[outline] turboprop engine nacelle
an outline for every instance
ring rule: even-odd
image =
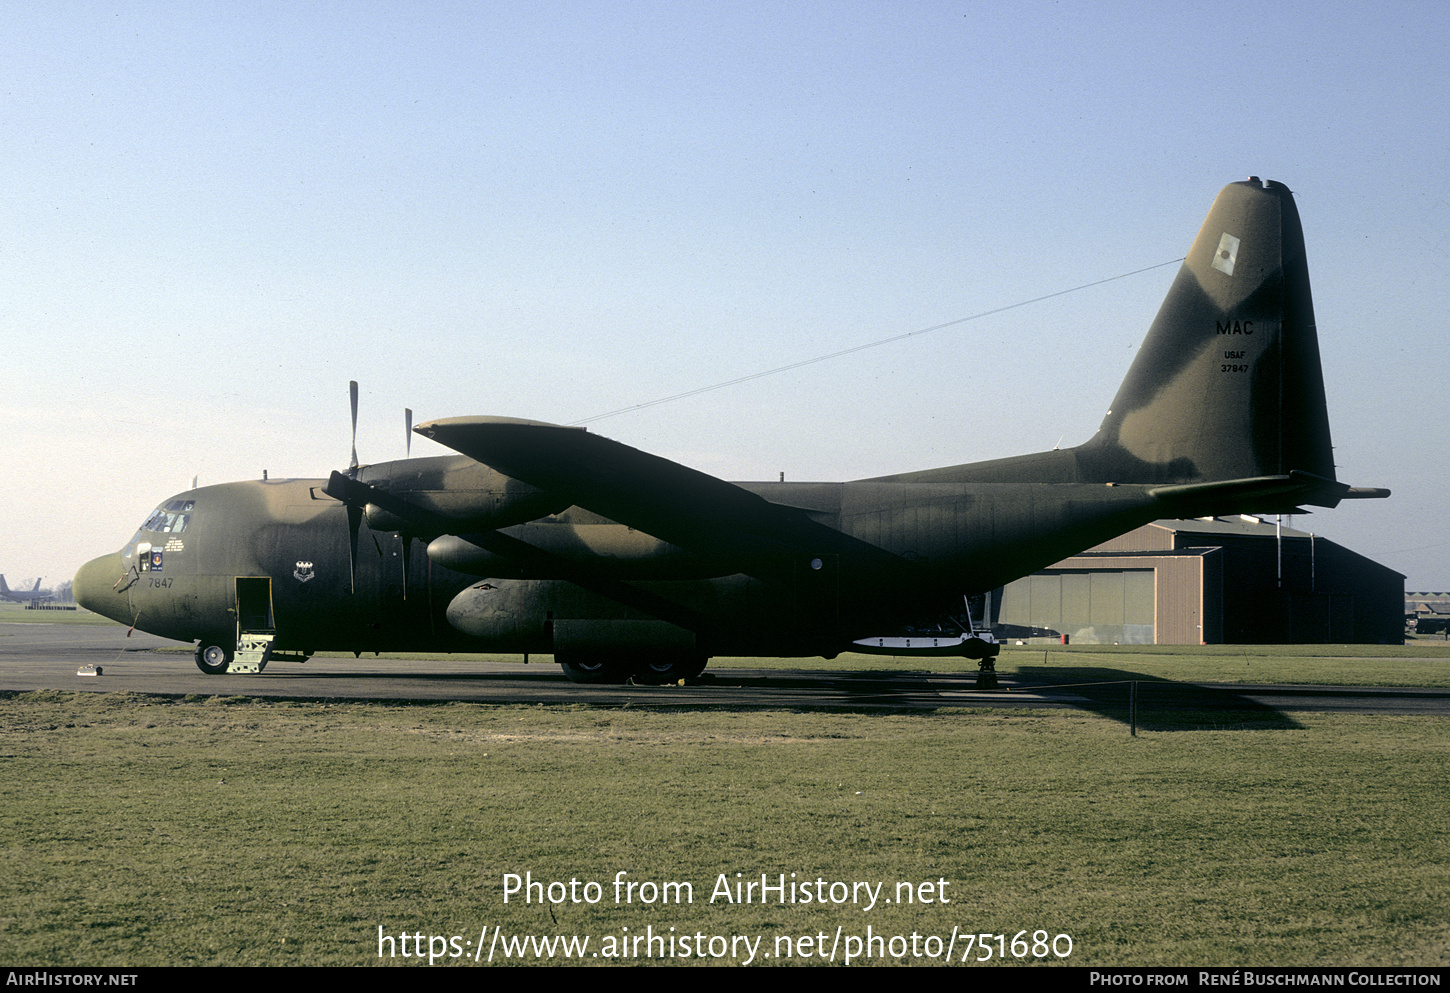
[[[409,460],[362,467],[356,474],[356,485],[343,478],[331,481],[325,491],[341,500],[363,504],[363,516],[372,531],[409,532],[415,535],[488,531],[514,526],[558,513],[569,507],[571,501],[510,477],[479,463],[445,457]]]

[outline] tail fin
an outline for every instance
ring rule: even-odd
[[[6,593],[10,592],[9,588],[4,578],[3,574],[0,574],[0,593]]]
[[[1333,508],[1342,499],[1388,497],[1389,490],[1340,484],[1336,479],[1302,229],[1291,191],[1282,184],[1251,179],[1224,187],[1215,202],[1096,435],[1075,448],[885,477],[877,480],[966,483],[1115,483],[1148,485],[1166,515],[1288,512],[1301,503]]]
[[[1283,184],[1252,179],[1225,187],[1217,198],[1096,436],[1076,451],[1084,481],[1183,484],[1305,473],[1331,482],[1335,477],[1327,412],[1301,224],[1291,192]]]

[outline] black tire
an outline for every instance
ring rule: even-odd
[[[198,667],[203,673],[210,675],[219,675],[225,673],[232,660],[232,652],[224,647],[214,644],[208,644],[204,639],[195,650],[195,660]]]
[[[977,638],[970,638],[964,644],[964,653],[967,658],[978,661],[983,661],[996,658],[1000,653],[1000,644],[994,643],[989,643]]]
[[[683,655],[675,657],[659,658],[642,663],[635,669],[635,676],[638,681],[655,684],[674,683],[681,679],[689,680],[698,678],[706,667],[709,658],[702,656]]]
[[[565,656],[556,655],[556,659],[562,667],[567,678],[572,682],[580,684],[601,684],[622,683],[629,674],[628,669],[615,659],[601,655],[572,654]]]

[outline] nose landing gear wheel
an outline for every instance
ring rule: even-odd
[[[225,674],[232,659],[232,652],[220,646],[203,642],[195,649],[195,660],[198,667],[203,673],[210,675]]]

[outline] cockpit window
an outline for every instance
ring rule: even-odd
[[[193,505],[192,501],[179,501],[172,501],[164,507],[154,511],[142,526],[142,530],[158,533],[180,533],[185,530],[191,515],[180,511],[184,508],[189,510]]]

